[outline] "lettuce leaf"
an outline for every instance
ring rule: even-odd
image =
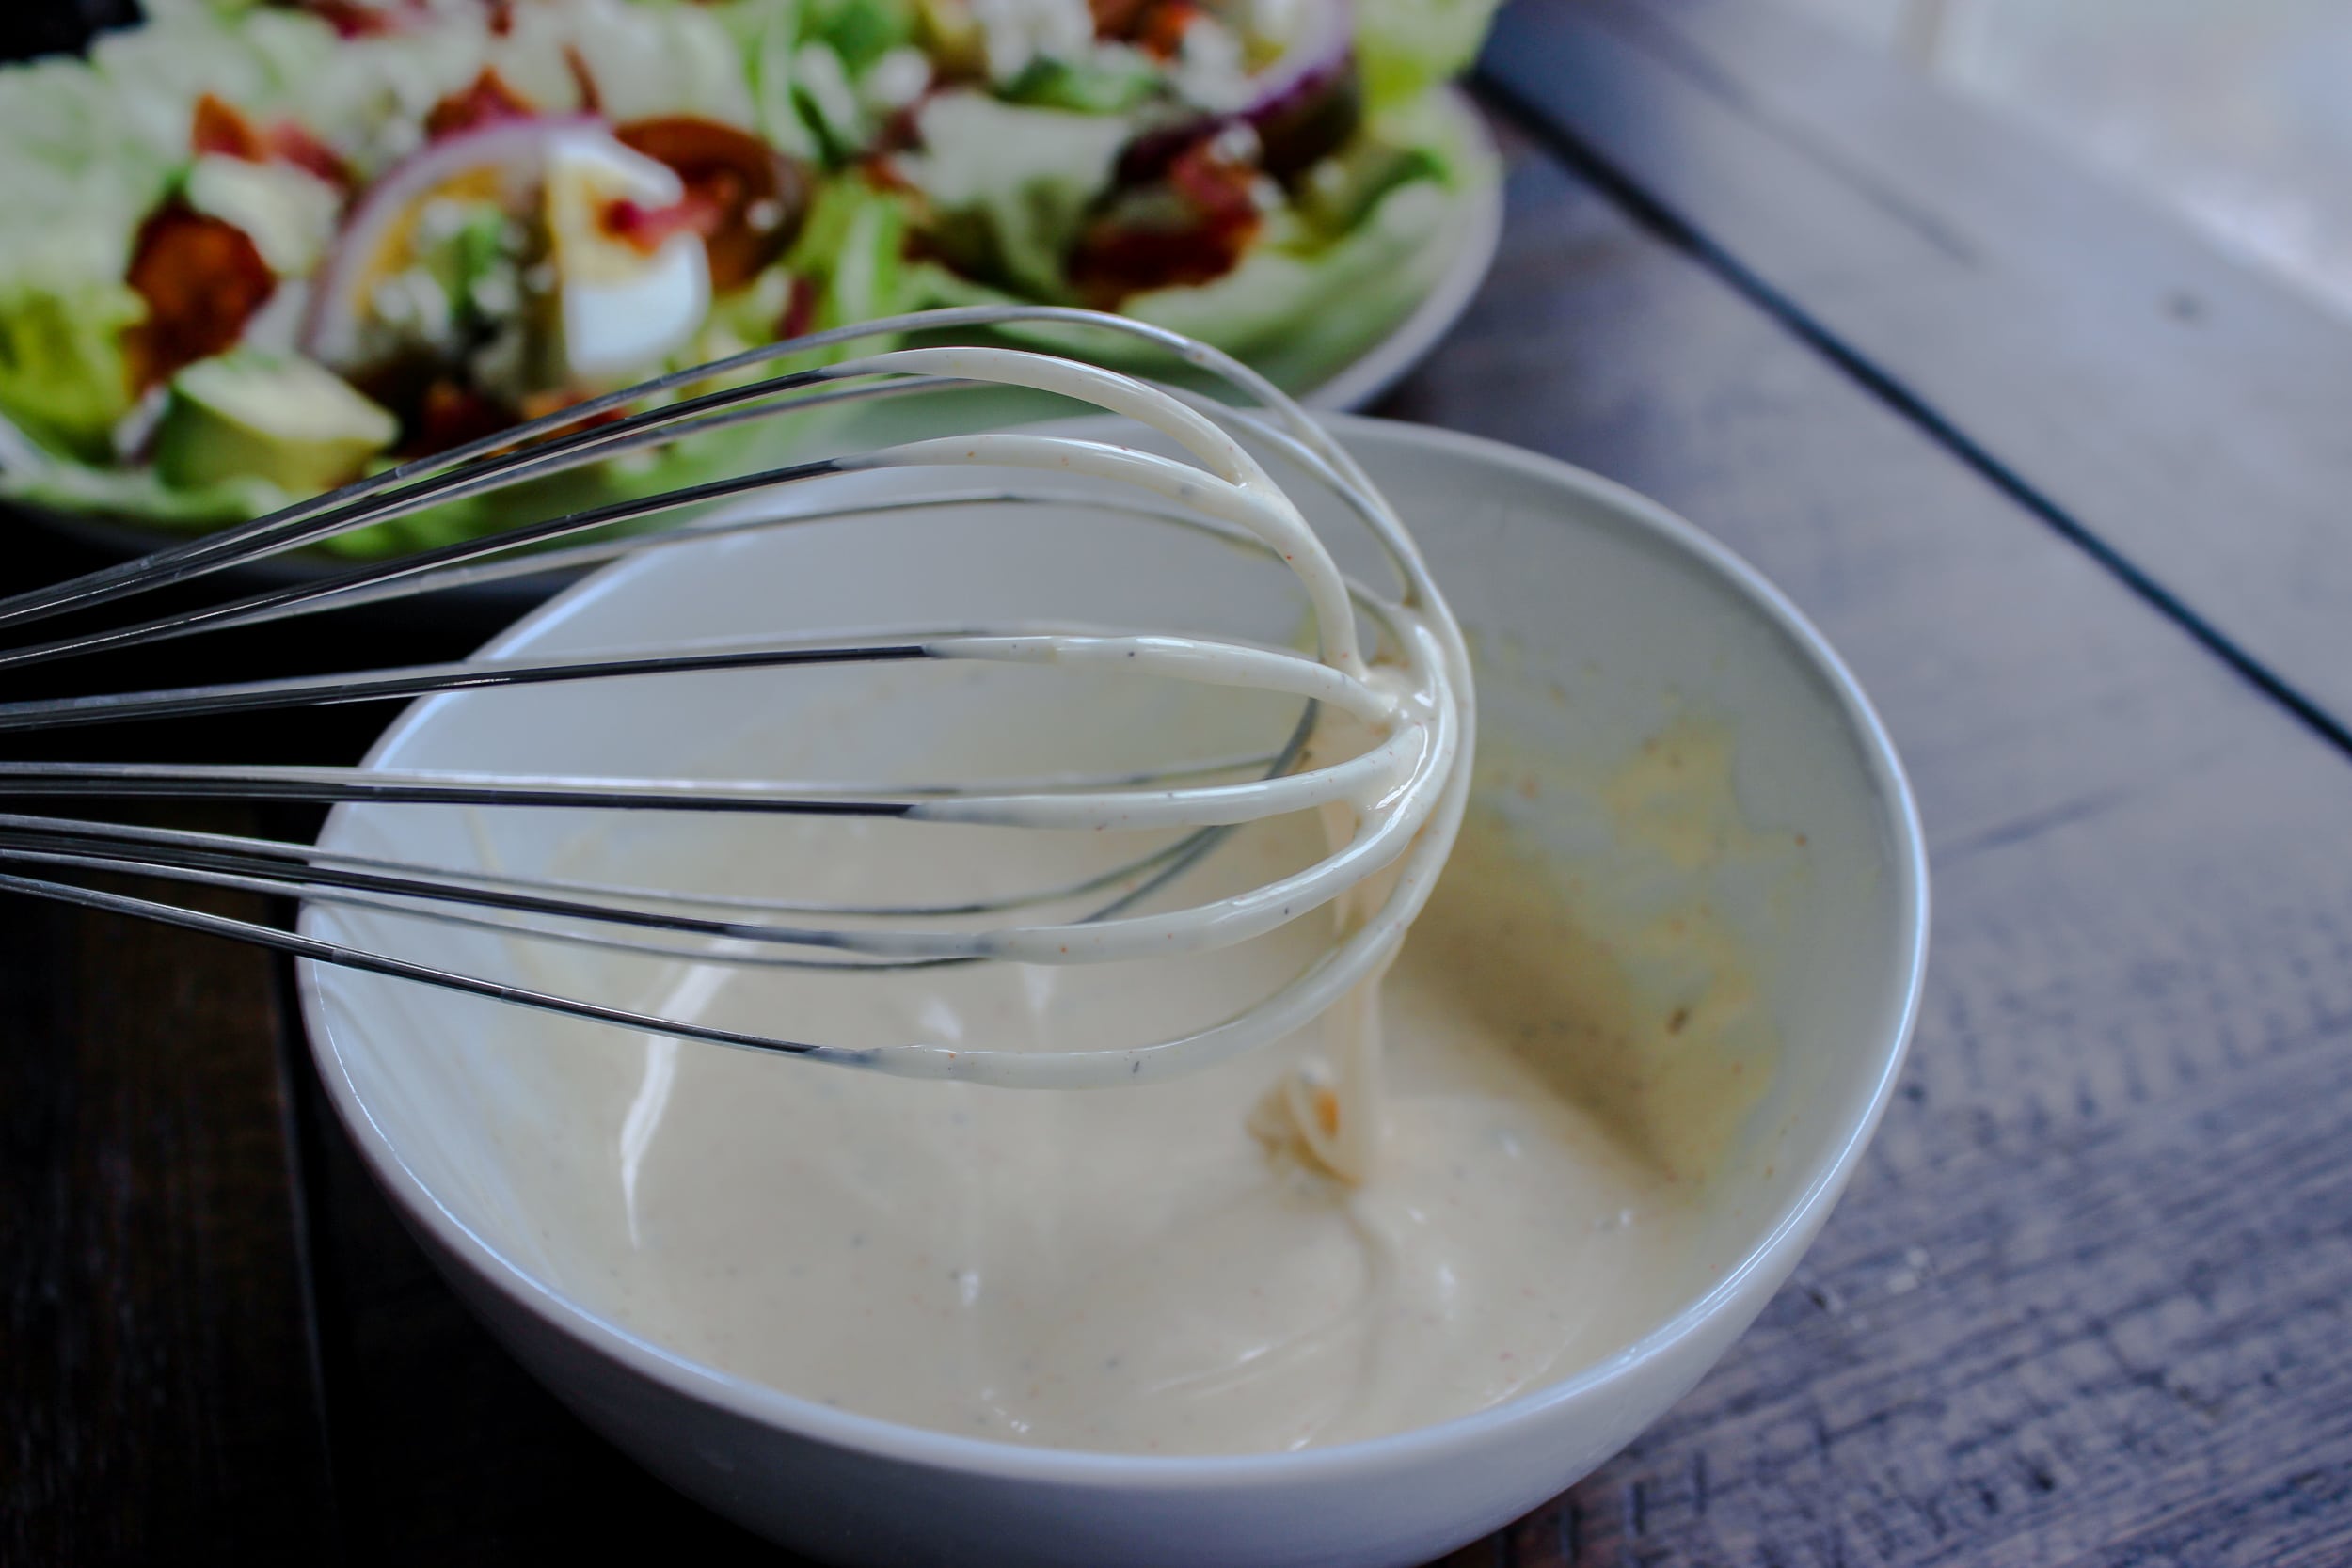
[[[708,12],[732,38],[740,59],[753,105],[753,124],[773,146],[804,162],[819,162],[824,150],[819,130],[797,88],[794,59],[802,38],[804,20],[800,0],[726,0],[707,7]]]
[[[1403,321],[1445,271],[1459,226],[1453,216],[1460,196],[1433,182],[1417,180],[1382,196],[1363,221],[1334,244],[1304,250],[1260,245],[1226,276],[1200,285],[1131,295],[1121,313],[1211,342],[1246,360],[1285,388],[1305,389],[1325,379]]]
[[[811,50],[853,68],[905,41],[915,23],[912,0],[530,0],[503,39],[464,7],[413,35],[341,41],[317,18],[236,0],[150,0],[151,25],[101,40],[90,65],[60,60],[0,71],[0,192],[11,220],[0,229],[0,409],[61,455],[41,471],[0,474],[0,489],[39,502],[195,528],[216,526],[288,500],[262,483],[172,492],[148,473],[111,468],[111,432],[130,404],[119,341],[141,307],[120,279],[138,222],[187,167],[186,128],[196,96],[213,90],[260,118],[294,118],[371,173],[404,152],[425,108],[488,65],[550,107],[572,103],[567,45],[588,62],[614,116],[689,112],[755,127],[785,150],[815,162],[841,134],[818,114],[797,64]],[[933,96],[922,109],[925,150],[898,160],[921,199],[840,177],[823,182],[797,243],[765,287],[723,303],[690,359],[771,339],[795,277],[817,290],[814,325],[824,327],[936,304],[1071,297],[1062,261],[1132,128],[1119,113],[1073,113],[961,89]],[[1266,236],[1226,278],[1134,297],[1127,310],[1247,356],[1295,389],[1322,380],[1404,319],[1451,258],[1457,201],[1495,172],[1477,162],[1428,88],[1466,65],[1486,28],[1491,0],[1360,0],[1359,46],[1378,135],[1416,152],[1320,206],[1306,198],[1270,215]],[[542,515],[739,469],[799,438],[754,424],[548,482],[526,494],[437,509],[337,546],[350,555],[437,544],[481,532],[525,508]],[[903,259],[905,235],[919,211],[962,273]],[[1106,334],[1066,344],[1115,363],[1138,352]],[[830,360],[887,346],[871,341],[823,354]],[[1022,329],[1028,341],[1060,342],[1054,332]]]
[[[532,0],[512,7],[502,32],[486,4],[439,7],[425,26],[376,36],[341,40],[324,21],[299,11],[263,6],[234,14],[194,0],[152,11],[147,26],[104,36],[93,50],[90,69],[103,87],[113,115],[148,145],[183,157],[193,103],[209,90],[260,119],[291,119],[335,147],[364,174],[377,173],[416,147],[423,117],[441,97],[464,88],[487,67],[542,108],[567,112],[580,103],[574,57],[593,78],[605,114],[616,120],[686,113],[747,127],[756,123],[754,88],[735,27],[720,11],[772,8],[773,0],[740,0],[724,7],[618,0]]]
[[[907,283],[902,257],[908,220],[908,199],[900,194],[876,189],[852,177],[831,182],[820,191],[784,264],[797,276],[814,280],[820,292],[814,327],[821,329],[891,314],[906,308]]]
[[[13,499],[67,512],[90,514],[201,531],[230,525],[278,509],[295,499],[259,476],[245,476],[197,488],[178,488],[165,484],[151,469],[102,468],[66,460],[34,472],[0,474],[0,492]]]
[[[1189,335],[1243,358],[1291,392],[1310,392],[1405,322],[1454,260],[1467,205],[1491,189],[1501,172],[1482,151],[1457,100],[1441,90],[1374,117],[1357,150],[1386,150],[1402,171],[1345,230],[1334,235],[1286,208],[1270,214],[1266,233],[1232,272],[1209,283],[1136,293],[1121,303],[1121,313]],[[1008,337],[1120,367],[1167,375],[1171,368],[1163,352],[1107,331],[1035,324],[999,329]],[[928,263],[911,271],[923,306],[1012,302],[1019,296]]]
[[[1207,284],[1135,295],[1122,304],[1123,313],[1207,341],[1244,359],[1290,390],[1307,390],[1331,376],[1400,325],[1434,287],[1454,257],[1469,203],[1492,188],[1501,172],[1479,150],[1459,102],[1440,89],[1375,116],[1363,134],[1371,142],[1401,155],[1403,178],[1381,193],[1359,220],[1335,238],[1300,223],[1291,236],[1273,235],[1248,253],[1231,273]]]
[[[102,460],[108,456],[111,430],[131,407],[129,379],[121,344],[122,330],[143,318],[146,305],[134,291],[101,275],[78,288],[16,287],[0,292],[0,410],[38,441],[86,459]]]
[[[1356,0],[1356,49],[1369,104],[1375,109],[1403,105],[1453,79],[1469,68],[1482,44],[1496,7],[1496,0]]]
[[[830,46],[851,76],[862,73],[890,49],[909,43],[914,35],[914,10],[912,0],[810,0],[807,13],[810,37]]]
[[[140,298],[121,282],[137,225],[176,176],[180,148],[154,141],[137,122],[119,113],[110,83],[79,61],[60,57],[0,72],[0,206],[9,216],[0,227],[0,410],[37,440],[85,459],[104,460],[111,426],[130,408],[131,395],[119,341],[121,331],[145,314]]]
[[[615,122],[663,115],[689,114],[747,128],[755,122],[754,101],[741,53],[732,30],[703,5],[643,5],[622,0],[535,0],[514,9],[516,20],[509,39],[493,42],[492,55],[502,71],[530,69],[569,76],[566,52],[576,52],[596,80],[606,117]],[[551,81],[542,102],[567,102]]]
[[[1071,297],[1063,262],[1093,201],[1109,184],[1117,158],[1132,129],[1124,119],[1007,103],[972,90],[939,93],[925,103],[919,120],[925,150],[898,161],[907,177],[929,197],[939,216],[938,238],[967,272],[993,278],[1032,298],[1063,302]]]
[[[64,57],[0,71],[0,207],[10,214],[0,230],[0,411],[58,453],[98,465],[109,460],[111,429],[132,407],[120,335],[144,315],[144,302],[122,281],[138,225],[183,175],[192,103],[205,90],[246,101],[280,95],[333,46],[332,34],[312,19],[274,14],[228,23],[204,8],[170,7],[151,26],[99,38],[87,63]],[[86,505],[108,504],[119,490],[141,515],[172,509],[136,483],[109,488],[62,464],[45,482]],[[226,503],[213,497],[194,506],[201,514]]]
[[[777,148],[806,162],[838,166],[866,150],[882,113],[864,99],[860,84],[876,63],[893,51],[910,46],[916,33],[913,0],[703,0],[691,8],[712,19],[733,41],[751,95],[753,124]]]

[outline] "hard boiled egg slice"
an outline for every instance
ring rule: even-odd
[[[649,250],[614,229],[610,216],[623,205],[642,211],[673,207],[686,197],[683,183],[673,170],[623,146],[603,133],[582,128],[557,135],[548,146],[545,182],[545,212],[558,294],[564,364],[573,384],[616,384],[648,370],[691,337],[707,317],[710,302],[709,268],[703,239],[692,231],[673,232]]]

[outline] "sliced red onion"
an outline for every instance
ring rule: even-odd
[[[385,173],[364,192],[345,220],[315,277],[299,340],[306,354],[338,370],[350,370],[358,349],[366,302],[358,297],[380,248],[418,200],[465,174],[490,168],[522,181],[536,181],[545,164],[548,143],[562,135],[602,124],[593,117],[574,115],[498,120],[432,141]]]
[[[1354,54],[1354,19],[1351,0],[1295,0],[1305,14],[1280,56],[1250,79],[1245,106],[1231,114],[1199,116],[1151,130],[1131,142],[1121,156],[1117,177],[1123,185],[1157,180],[1184,150],[1232,123],[1248,124],[1261,146],[1261,166],[1279,179],[1295,175],[1343,145],[1360,120],[1361,102]]]

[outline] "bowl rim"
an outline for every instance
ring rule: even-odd
[[[1162,1492],[1282,1486],[1430,1462],[1536,1432],[1549,1417],[1644,1364],[1667,1355],[1740,1304],[1760,1277],[1783,1278],[1839,1198],[1891,1100],[1921,1007],[1929,929],[1928,863],[1923,828],[1908,780],[1884,726],[1845,663],[1792,602],[1736,553],[1686,519],[1634,490],[1559,460],[1462,432],[1327,411],[1316,416],[1350,445],[1390,443],[1496,466],[1581,497],[1638,526],[1742,597],[1786,636],[1832,693],[1861,752],[1873,793],[1890,829],[1900,998],[1861,1114],[1818,1160],[1811,1177],[1733,1267],[1629,1346],[1562,1379],[1465,1416],[1382,1436],[1295,1451],[1171,1456],[1035,1447],[945,1433],[839,1410],[697,1362],[616,1323],[533,1276],[443,1205],[408,1166],[348,1079],[327,1019],[319,964],[297,960],[299,1003],[310,1053],[334,1109],[373,1175],[412,1227],[513,1305],[578,1345],[675,1394],[775,1430],[879,1459],[976,1476],[1044,1484]],[[481,657],[506,653],[610,593],[632,566],[627,560],[602,570],[515,624],[483,649]],[[436,699],[412,705],[380,737],[362,765],[372,767],[424,721]],[[347,808],[337,807],[320,834],[325,843]]]

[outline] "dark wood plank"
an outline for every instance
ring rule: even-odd
[[[1861,1174],[1794,1282],[1696,1393],[1601,1472],[1513,1530],[1454,1560],[1475,1564],[2344,1563],[2352,1544],[2352,1154],[2339,1130],[2352,1078],[2352,770],[2344,756],[1712,271],[1551,162],[1513,158],[1506,250],[1470,318],[1388,409],[1562,455],[1654,494],[1723,537],[1785,586],[1848,657],[1891,726],[1917,784],[1935,859],[1936,931],[1926,1012],[1901,1088]]]
[[[2316,705],[2341,739],[2352,724],[2352,539],[2344,499],[2352,489],[2352,325],[2218,255],[2169,216],[2076,169],[2063,155],[1831,31],[1759,0],[1518,0],[1502,13],[1483,71],[1600,174],[1635,191],[1724,267],[2031,503],[2119,561],[2227,648]]]
[[[0,1563],[155,1561],[331,1562],[338,1557],[324,1415],[312,1343],[275,987],[265,958],[212,940],[8,896],[0,900]],[[252,900],[213,899],[205,907],[250,918]],[[203,826],[238,828],[215,813]]]

